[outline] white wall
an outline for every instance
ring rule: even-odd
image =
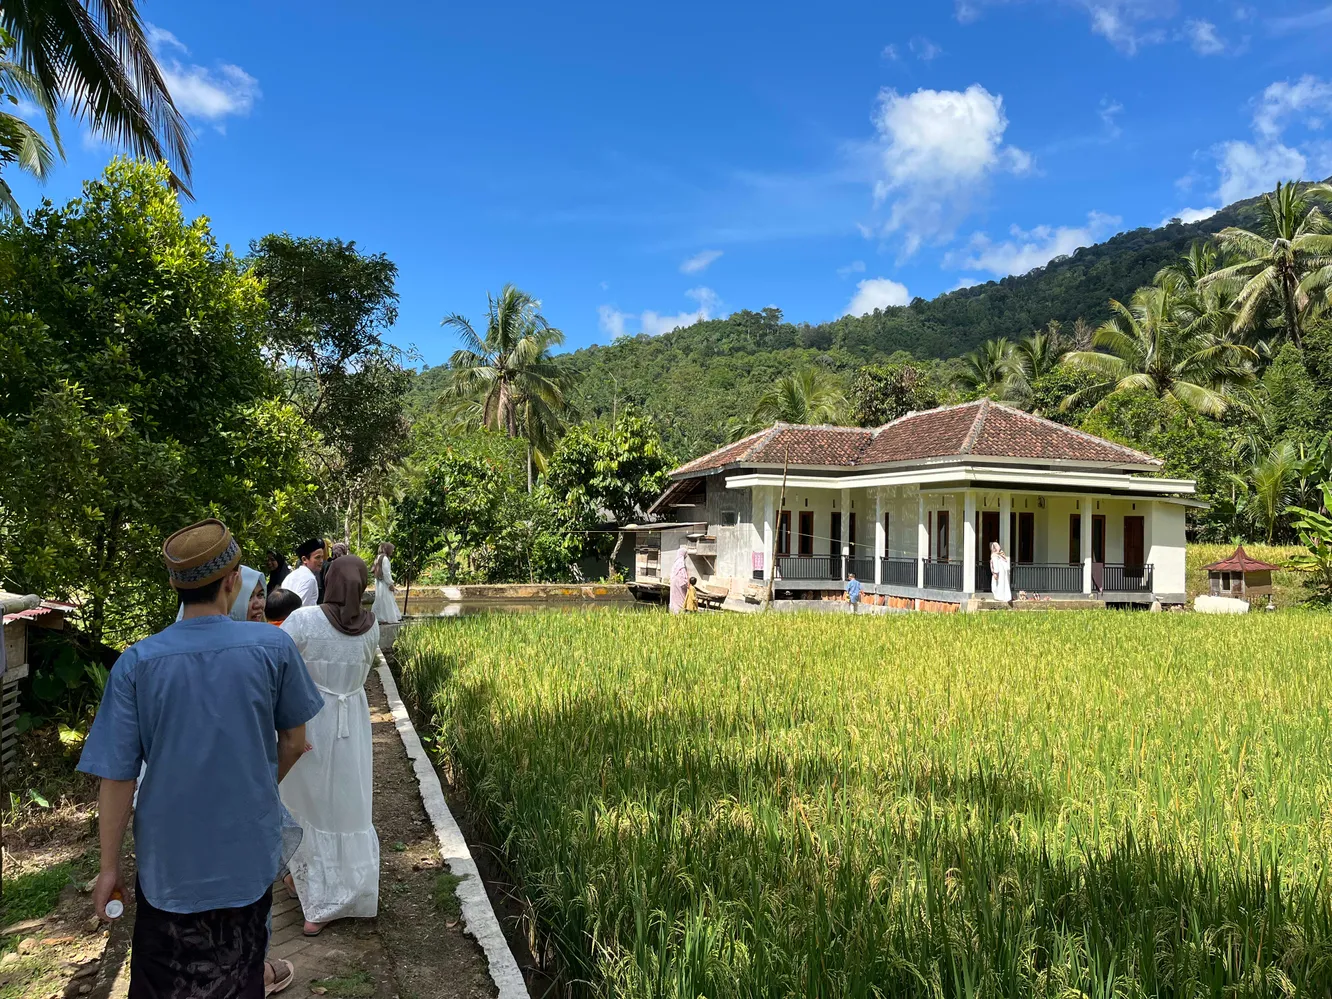
[[[1147,549],[1147,561],[1153,565],[1153,591],[1162,594],[1184,594],[1186,590],[1185,547],[1185,508],[1180,505],[1153,501],[1138,504],[1139,508],[1148,507],[1145,525],[1145,545]]]

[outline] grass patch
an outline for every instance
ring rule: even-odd
[[[59,965],[48,949],[43,948],[35,953],[21,956],[17,962],[0,970],[0,999],[30,999],[51,994],[54,989],[58,995],[59,986],[63,983]]]
[[[540,945],[558,953],[566,975],[601,997],[792,995],[855,997],[1259,996],[1332,996],[1332,886],[1324,872],[1332,844],[1326,760],[1332,757],[1331,614],[1308,612],[1236,617],[1102,612],[856,617],[813,614],[699,615],[601,612],[493,615],[417,624],[397,637],[404,691],[439,718],[444,750],[470,805],[489,826],[536,911]]]
[[[75,869],[74,863],[61,863],[45,869],[5,879],[3,899],[0,899],[0,926],[46,916],[55,909],[62,890],[70,881]]]
[[[458,876],[446,871],[436,875],[433,888],[433,899],[438,911],[448,919],[457,921],[461,916],[461,905],[456,893],[457,886],[464,880],[464,876]]]
[[[325,994],[336,999],[368,999],[375,994],[375,982],[367,971],[360,969],[347,969],[340,975],[314,981],[311,986],[312,990],[323,989],[322,993],[316,992],[316,994]]]

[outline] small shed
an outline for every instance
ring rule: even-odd
[[[1272,594],[1271,573],[1281,567],[1248,556],[1241,544],[1231,556],[1206,566],[1209,577],[1210,592],[1212,596],[1230,597],[1247,600],[1252,595]]]
[[[63,628],[66,614],[74,609],[71,605],[43,600],[39,596],[15,594],[0,590],[0,616],[3,620],[3,640],[0,646],[0,772],[7,772],[14,761],[18,710],[19,683],[28,676],[28,629],[34,627],[59,630]]]

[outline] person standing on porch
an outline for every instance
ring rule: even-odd
[[[686,596],[689,583],[689,572],[686,547],[682,544],[679,549],[671,573],[669,610],[671,614],[680,614],[684,612]]]
[[[364,685],[379,648],[379,627],[372,612],[361,605],[369,574],[363,559],[346,554],[328,563],[324,603],[295,610],[284,622],[281,629],[292,637],[324,702],[324,709],[307,728],[310,749],[300,767],[282,787],[282,799],[305,832],[289,865],[291,886],[301,902],[307,936],[316,936],[330,921],[350,917],[375,917],[378,899],[379,843],[372,822],[372,742],[369,710]]]
[[[1010,560],[998,542],[994,540],[990,547],[991,591],[993,599],[1007,603],[1012,601],[1010,581]]]
[[[297,550],[299,565],[284,578],[283,587],[297,594],[301,599],[303,606],[315,606],[319,599],[319,578],[324,562],[324,540],[317,538],[312,538],[303,543]]]
[[[138,876],[128,995],[130,999],[206,997],[210,999],[254,999],[286,987],[295,977],[290,961],[265,962],[272,887],[283,856],[282,809],[277,786],[303,754],[306,725],[324,706],[290,637],[271,627],[228,615],[242,592],[240,548],[224,524],[211,518],[174,533],[162,547],[169,579],[184,606],[183,619],[126,649],[112,669],[77,769],[102,779],[99,792],[100,871],[92,892],[96,914],[105,920],[108,901],[128,897],[120,869],[120,854],[142,763],[148,763],[133,816]]]

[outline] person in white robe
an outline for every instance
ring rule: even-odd
[[[299,565],[287,575],[283,583],[283,588],[295,593],[301,597],[303,607],[309,607],[317,605],[319,601],[319,575],[324,563],[324,541],[316,538],[305,542],[297,550]]]
[[[682,544],[678,551],[672,570],[670,582],[670,595],[669,608],[671,614],[683,614],[689,583],[689,572],[686,547]]]
[[[377,621],[382,624],[394,624],[400,622],[401,614],[395,600],[395,587],[390,559],[396,547],[390,542],[383,542],[379,547],[372,571],[375,582],[375,597],[372,609]]]
[[[372,822],[372,747],[370,717],[364,684],[378,652],[379,629],[373,613],[361,605],[369,574],[364,561],[351,554],[330,562],[325,581],[325,600],[321,605],[296,609],[281,626],[292,637],[325,701],[325,708],[305,727],[310,748],[279,787],[282,801],[301,825],[304,836],[289,865],[290,883],[299,899],[305,919],[304,933],[314,937],[333,919],[375,916],[378,910],[379,844]]]
[[[993,599],[1005,602],[1011,602],[1012,598],[1010,582],[1010,560],[997,541],[991,543],[990,562],[991,578],[991,592]]]

